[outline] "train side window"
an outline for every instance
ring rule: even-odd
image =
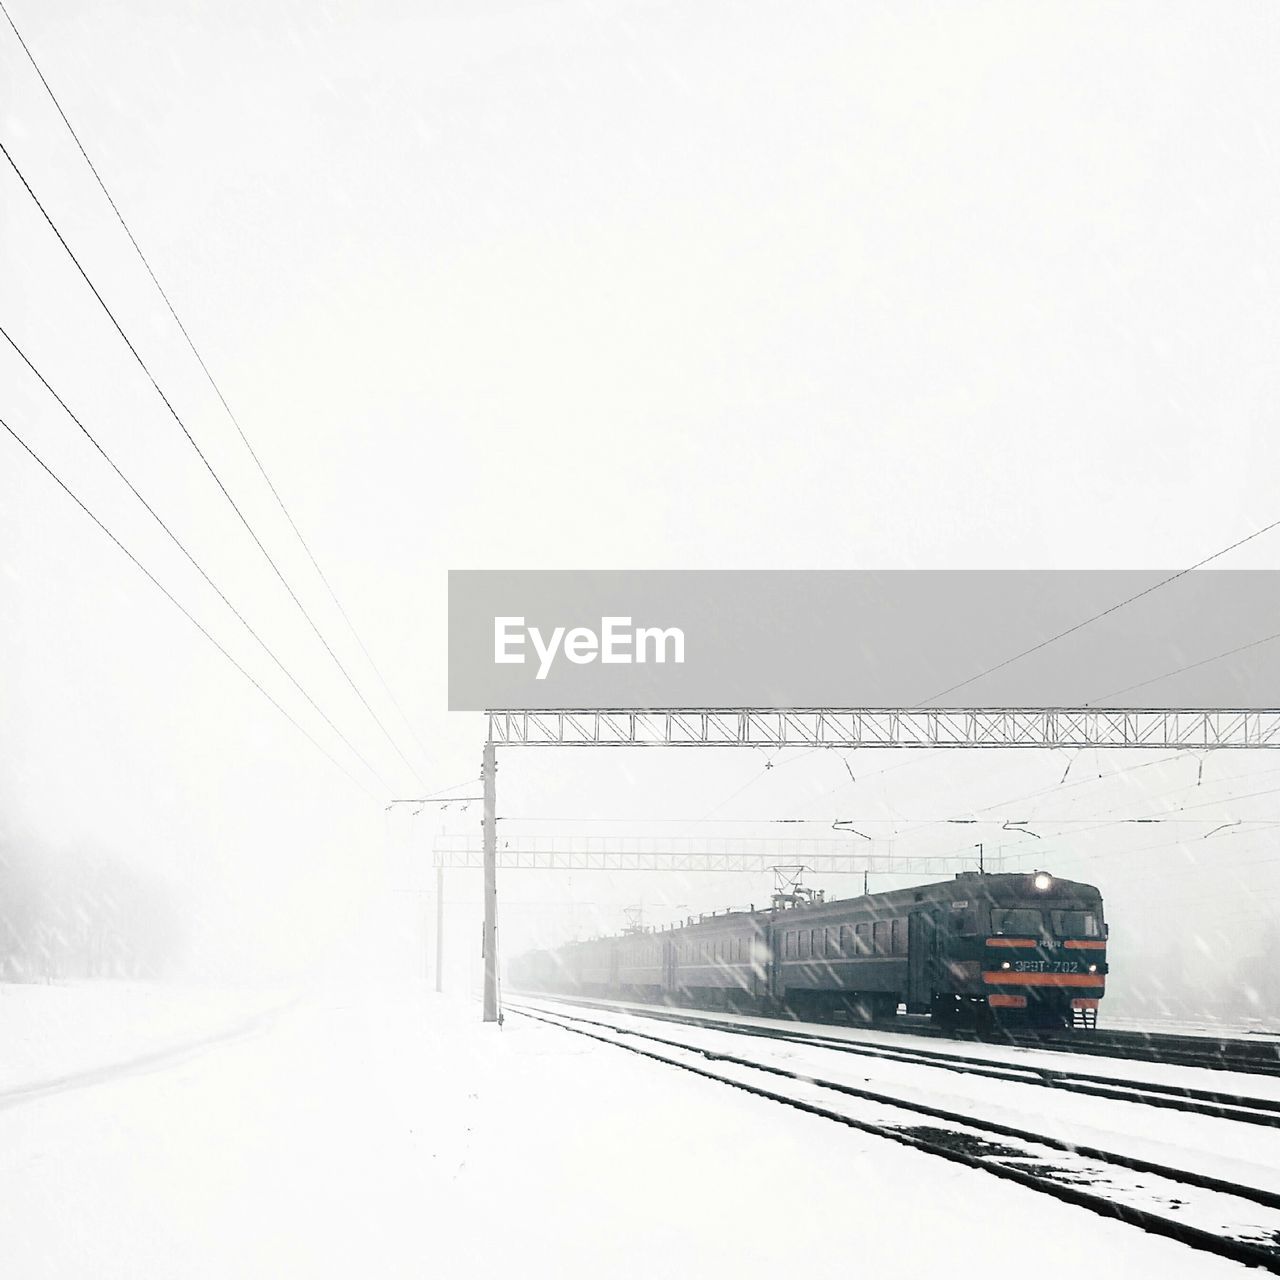
[[[873,928],[873,945],[875,954],[884,955],[889,953],[889,921],[875,921]]]
[[[810,955],[810,935],[808,930],[799,930],[799,959],[807,959]]]
[[[812,952],[813,958],[822,958],[824,953],[824,929],[812,929],[811,934]]]
[[[858,955],[869,955],[871,950],[870,941],[870,926],[866,923],[861,923],[856,926],[855,937],[855,948]]]
[[[891,927],[891,950],[894,955],[905,955],[907,950],[904,925],[904,921],[900,919],[893,919]]]
[[[853,930],[852,925],[842,925],[840,928],[840,938],[839,949],[841,954],[846,957],[854,955]]]

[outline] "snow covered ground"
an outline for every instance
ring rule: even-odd
[[[1280,1130],[1108,1098],[1079,1095],[1013,1079],[997,1079],[945,1070],[939,1067],[864,1056],[782,1040],[727,1036],[721,1031],[537,1000],[532,1007],[606,1017],[609,1024],[822,1079],[865,1089],[909,1103],[917,1103],[1051,1137],[1076,1147],[1087,1147],[1196,1172],[1272,1192],[1280,1192]],[[1247,1093],[1257,1077],[1181,1068],[1187,1083],[1207,1075]],[[1094,1062],[1059,1054],[1064,1069],[1088,1069]]]
[[[378,1276],[503,1277],[757,1276],[770,1273],[974,1276],[1044,1267],[1102,1278],[1159,1272],[1164,1278],[1242,1274],[1244,1269],[985,1175],[520,1017],[499,1028],[480,1024],[476,1007],[411,988],[330,988],[287,1003],[278,992],[104,985],[77,987],[0,987],[0,1248],[5,1275],[28,1277]]]

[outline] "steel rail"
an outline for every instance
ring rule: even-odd
[[[855,1055],[942,1069],[960,1073],[1057,1089],[1081,1095],[1096,1096],[1240,1122],[1280,1128],[1280,1100],[1252,1097],[1206,1089],[1066,1071],[1031,1064],[1002,1062],[939,1051],[851,1041],[781,1026],[776,1028],[738,1022],[721,1021],[672,1009],[650,1009],[602,1001],[578,1000],[565,997],[545,997],[555,1002],[579,1004],[587,1008],[603,1008],[621,1014],[736,1034],[799,1043]]]

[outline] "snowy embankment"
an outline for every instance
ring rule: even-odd
[[[1241,1268],[953,1164],[520,1017],[499,1028],[480,1024],[476,1008],[415,990],[331,989],[246,1028],[245,1019],[280,1000],[229,992],[218,1016],[214,997],[103,988],[34,988],[0,1002],[5,1024],[0,1114],[0,1229],[6,1273],[28,1277],[314,1276],[597,1277],[760,1275],[782,1267],[835,1274],[979,1276],[1051,1256],[1054,1268],[1102,1278],[1159,1272],[1164,1279],[1244,1274]],[[142,1070],[109,1068],[159,1052],[180,1026],[193,1047]],[[32,1091],[55,1077],[58,1091]],[[229,1037],[213,1038],[221,1015]]]
[[[124,1074],[129,1071],[153,1069],[200,1048],[204,1042],[250,1032],[264,1018],[293,999],[289,992],[240,987],[105,981],[58,984],[0,984],[0,1106],[27,1092],[45,1092],[76,1083],[87,1073]]]

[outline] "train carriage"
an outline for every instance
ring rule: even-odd
[[[1107,929],[1097,888],[1041,872],[988,875],[974,871],[944,882],[844,900],[778,901],[767,911],[725,912],[665,930],[633,930],[621,936],[572,944],[555,953],[556,964],[522,958],[515,965],[516,984],[531,990],[576,992],[697,1005],[792,1012],[797,1016],[845,1015],[860,1019],[891,1017],[902,1004],[910,1013],[929,1013],[939,1020],[1018,1021],[1056,1025],[1093,1018],[1105,990]]]

